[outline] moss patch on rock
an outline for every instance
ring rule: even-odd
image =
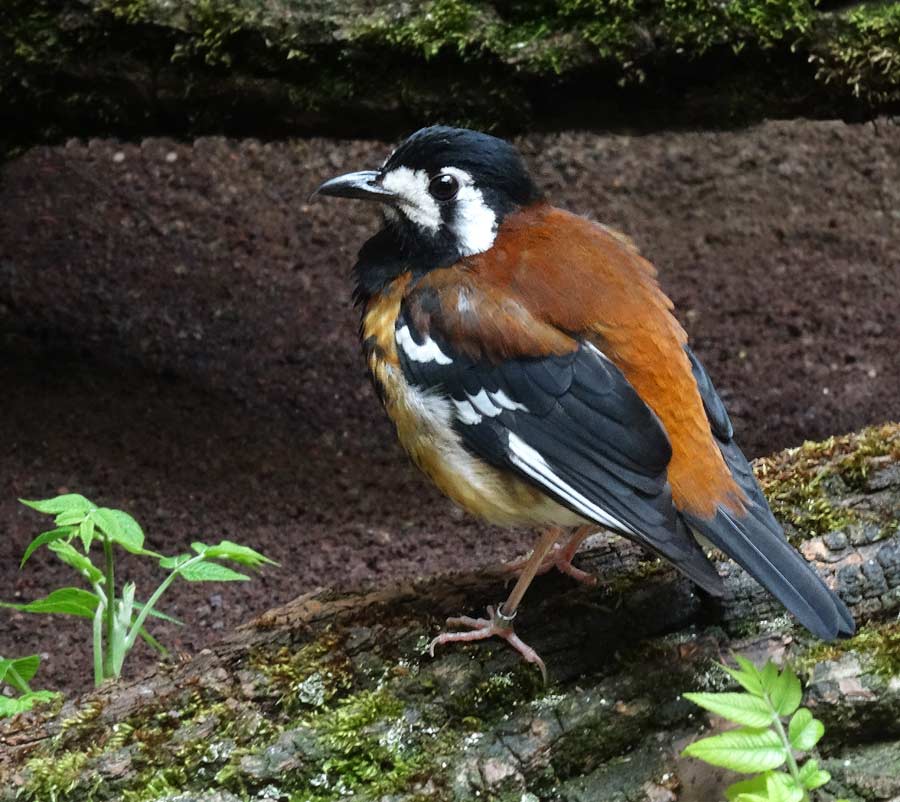
[[[221,791],[241,800],[284,799],[293,802],[330,802],[348,797],[365,800],[397,798],[443,802],[474,798],[519,798],[525,788],[553,787],[596,770],[607,760],[640,745],[651,720],[686,724],[689,711],[677,698],[678,689],[692,677],[693,662],[679,663],[676,652],[663,649],[642,658],[641,671],[629,671],[625,677],[588,679],[586,689],[545,689],[533,667],[523,664],[514,670],[491,673],[459,651],[459,658],[419,664],[389,647],[375,672],[355,662],[350,641],[326,635],[297,647],[253,651],[234,666],[234,677],[214,676],[175,697],[155,701],[110,729],[94,711],[44,744],[25,766],[18,799],[63,802],[101,802],[108,799],[151,802],[184,792]],[[539,757],[561,738],[568,745],[549,763]]]
[[[10,0],[0,14],[0,121],[17,125],[4,133],[8,143],[58,139],[68,135],[233,134],[359,133],[393,135],[436,119],[513,132],[534,124],[551,127],[601,123],[606,126],[733,125],[764,117],[806,114],[817,116],[866,116],[900,107],[900,3],[865,3],[844,11],[823,11],[809,0],[668,0],[662,4],[645,0],[564,0],[558,3],[500,3],[483,0],[430,0],[424,3],[348,0],[333,4],[257,3],[247,0],[64,0]]]
[[[823,643],[812,647],[803,657],[803,667],[808,670],[814,665],[826,660],[835,661],[847,654],[854,653],[866,661],[875,674],[887,680],[900,675],[900,623],[895,621],[868,624],[860,628],[855,636],[846,640],[828,644]]]
[[[789,538],[795,543],[810,537],[828,534],[871,518],[852,507],[836,501],[837,497],[846,497],[847,491],[864,492],[870,475],[880,465],[900,459],[900,424],[889,423],[844,436],[832,437],[820,442],[808,442],[797,448],[755,461],[755,472],[777,518],[785,525]],[[878,519],[871,522],[890,527],[891,521]]]

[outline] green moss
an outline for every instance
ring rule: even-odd
[[[636,567],[628,571],[618,573],[610,579],[603,582],[604,588],[617,595],[625,595],[642,586],[651,578],[664,574],[673,570],[671,564],[659,558],[647,555],[641,558]]]
[[[865,429],[854,438],[843,438],[844,442],[849,440],[850,448],[849,453],[842,454],[837,461],[836,471],[850,488],[857,491],[864,490],[873,466],[882,458],[889,457],[894,461],[900,461],[900,426],[893,424]]]
[[[430,59],[445,49],[453,50],[458,54],[465,54],[472,46],[485,47],[496,31],[497,21],[488,5],[464,0],[433,0],[422,4],[413,4],[407,14],[398,19],[394,13],[375,14],[372,18],[360,20],[358,25],[352,30],[352,39],[363,42],[377,42],[409,50]]]
[[[102,713],[104,706],[99,700],[93,700],[88,703],[74,715],[63,720],[60,724],[60,735],[64,735],[70,732],[78,733],[91,726]]]
[[[755,472],[778,519],[794,528],[794,538],[804,539],[840,529],[857,520],[858,514],[847,508],[837,506],[831,502],[827,488],[829,483],[836,480],[854,490],[863,490],[872,467],[878,458],[888,456],[900,460],[900,424],[887,424],[866,429],[857,434],[829,438],[820,442],[809,442],[798,448],[756,461]],[[884,526],[889,521],[878,521]]]
[[[209,66],[231,67],[233,58],[235,37],[243,31],[254,31],[265,24],[265,17],[238,2],[231,0],[195,0],[179,9],[177,23],[183,29],[193,31],[195,35],[182,37],[175,43],[170,56],[172,61],[189,58],[200,58]],[[102,0],[97,6],[97,10],[132,25],[138,24],[149,25],[159,22],[160,15],[159,6],[146,0]]]
[[[620,83],[642,82],[654,62],[672,57],[689,60],[701,57],[714,48],[727,48],[736,54],[749,47],[759,50],[790,47],[808,31],[814,22],[814,11],[809,0],[770,0],[766,3],[753,0],[725,3],[714,0],[667,0],[661,3],[643,2],[639,0],[565,0],[559,4],[559,19],[571,30],[577,31],[596,51],[601,58],[616,65],[621,73]]]
[[[398,16],[396,9],[360,21],[353,31],[351,39],[401,48],[430,60],[441,53],[452,53],[468,61],[486,57],[512,62],[519,71],[560,74],[599,58],[615,66],[625,81],[642,80],[648,64],[662,57],[699,58],[715,47],[726,47],[736,54],[748,47],[764,50],[778,47],[789,49],[805,38],[816,22],[816,13],[810,0],[744,0],[727,4],[712,0],[668,0],[660,4],[643,0],[564,0],[560,3],[531,3],[526,12],[520,4],[505,9],[501,18],[493,4],[479,0],[436,0],[414,5]]]
[[[352,687],[354,676],[352,665],[335,640],[326,636],[306,645],[295,651],[285,647],[274,653],[262,652],[252,654],[248,662],[250,667],[260,672],[266,679],[270,688],[270,693],[276,696],[283,713],[292,715],[303,709],[315,708],[325,704]]]
[[[700,114],[715,125],[783,113],[841,114],[849,108],[882,108],[900,102],[900,3],[869,4],[840,13],[822,12],[812,0],[611,0],[575,0],[499,3],[488,0],[433,0],[423,3],[296,4],[280,0],[262,4],[246,0],[195,0],[188,4],[146,0],[99,0],[93,3],[10,0],[0,12],[0,113],[31,122],[6,136],[30,141],[96,133],[135,135],[159,126],[158,86],[164,85],[167,133],[177,134],[239,127],[254,118],[254,132],[345,129],[363,112],[369,133],[436,119],[489,128],[527,126],[533,113],[550,109],[562,84],[585,101],[584,111],[565,123],[588,122],[614,99],[621,115],[636,115],[638,124],[647,124],[644,88],[671,99],[671,106],[655,104],[651,125]],[[712,84],[701,60],[717,76]],[[628,91],[616,99],[616,83]]]
[[[94,773],[83,771],[92,755],[84,751],[70,751],[59,755],[35,757],[26,763],[25,768],[28,779],[21,795],[23,799],[38,802],[62,802],[76,799],[85,802],[91,801],[102,779]]]
[[[493,719],[499,715],[506,715],[520,705],[532,701],[546,691],[540,674],[533,665],[523,661],[512,671],[493,673],[481,680],[469,691],[453,695],[448,704],[451,713],[464,729],[475,731],[483,728],[484,722]]]
[[[406,744],[403,732],[403,704],[385,690],[363,692],[344,700],[333,709],[321,712],[306,722],[317,734],[325,755],[312,774],[320,790],[301,790],[291,796],[292,802],[313,802],[333,796],[335,791],[340,795],[363,792],[374,798],[402,789],[417,767],[418,762],[413,751]]]
[[[861,627],[855,636],[849,639],[830,643],[820,643],[809,650],[803,657],[799,665],[802,670],[809,671],[818,663],[828,660],[838,660],[845,655],[852,652],[860,655],[869,662],[875,673],[887,679],[900,675],[900,624],[896,621],[884,624],[871,624]]]

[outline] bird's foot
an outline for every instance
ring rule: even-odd
[[[536,575],[545,574],[554,568],[580,582],[590,586],[595,586],[598,582],[596,577],[574,566],[571,561],[579,544],[575,544],[575,548],[571,548],[571,543],[564,546],[555,544],[536,571]],[[505,564],[501,568],[501,573],[514,575],[519,573],[523,570],[529,558],[525,557]]]
[[[534,649],[522,641],[513,629],[512,622],[515,616],[507,616],[502,614],[502,605],[495,608],[488,605],[487,610],[489,618],[473,618],[466,616],[447,619],[447,625],[453,627],[465,627],[468,631],[441,633],[429,643],[428,652],[433,658],[435,646],[458,642],[470,642],[495,637],[501,638],[522,655],[525,661],[538,665],[545,683],[547,682],[547,672],[543,661]]]

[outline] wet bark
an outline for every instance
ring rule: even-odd
[[[853,609],[862,633],[848,642],[823,646],[795,627],[779,607],[732,563],[719,563],[728,591],[720,602],[703,596],[680,575],[621,539],[598,535],[587,543],[578,564],[601,579],[597,588],[576,586],[566,577],[551,575],[535,581],[516,628],[546,659],[550,685],[499,641],[441,648],[432,660],[422,649],[448,615],[476,611],[504,596],[504,580],[494,572],[438,577],[409,584],[346,593],[318,590],[261,616],[186,662],[162,665],[139,679],[106,686],[55,711],[32,712],[0,725],[0,800],[169,799],[339,799],[350,793],[362,800],[633,800],[714,799],[729,778],[712,779],[678,753],[704,726],[706,718],[679,695],[688,690],[725,688],[727,682],[714,663],[732,650],[754,659],[791,660],[807,680],[806,701],[827,726],[819,757],[834,778],[822,796],[888,800],[900,793],[900,634],[895,619],[900,606],[900,427],[895,425],[776,456],[757,465],[771,495],[796,505],[794,521],[802,521],[810,500],[794,492],[802,484],[841,514],[842,527],[801,542],[801,551]]]

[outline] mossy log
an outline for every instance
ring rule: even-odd
[[[889,112],[900,104],[900,4],[892,2],[833,3],[808,0],[682,0],[664,3],[568,0],[552,3],[511,3],[506,0],[428,0],[416,3],[376,0],[302,3],[286,0],[5,0],[0,9],[0,140],[25,144],[74,136],[196,135],[206,133],[264,136],[310,132],[393,137],[429,121],[460,122],[509,132],[536,126],[608,126],[735,125],[778,116],[863,117]]]
[[[790,660],[807,681],[806,702],[827,725],[819,757],[833,776],[821,799],[889,800],[900,794],[900,539],[900,425],[894,424],[797,448],[758,462],[756,469],[802,551],[853,609],[861,628],[856,638],[835,644],[816,643],[732,563],[719,563],[729,592],[721,602],[704,597],[674,570],[620,539],[596,535],[578,561],[601,579],[597,588],[575,587],[565,576],[542,576],[528,595],[518,629],[546,658],[551,682],[544,687],[537,671],[502,644],[489,642],[441,649],[433,660],[422,649],[447,615],[476,610],[504,595],[498,573],[443,576],[399,586],[340,594],[319,589],[252,621],[186,662],[162,665],[140,679],[111,684],[54,710],[34,711],[0,725],[0,801],[85,802],[92,800],[282,800],[320,802],[344,798],[414,802],[484,799],[504,802],[714,800],[729,778],[708,776],[697,791],[697,767],[678,752],[707,725],[707,718],[680,696],[687,690],[724,689],[728,682],[714,663],[733,650],[756,660]]]

